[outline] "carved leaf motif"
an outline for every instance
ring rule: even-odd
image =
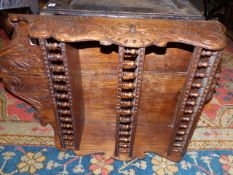
[[[27,71],[28,70],[32,67],[31,66],[29,63],[25,62],[10,61],[9,63],[15,68],[17,68],[19,70]]]
[[[38,70],[43,70],[43,65],[41,61],[41,55],[39,46],[35,45],[30,45],[28,34],[28,24],[24,22],[19,22],[16,27],[12,40],[9,47],[4,49],[0,50],[0,75],[3,80],[4,87],[9,90],[9,92],[22,99],[33,106],[38,110],[42,108],[51,103],[48,90],[46,89],[47,85],[46,83],[47,79],[46,78],[45,73],[38,72]],[[38,79],[38,81],[29,81],[34,78]],[[29,72],[27,78],[25,76],[25,72]],[[34,71],[37,75],[32,75]]]
[[[28,30],[28,26],[26,23],[22,22],[23,23],[19,23],[15,30],[13,39],[12,40],[8,48],[3,48],[5,49],[0,50],[0,64],[2,65],[0,69],[1,71],[6,73],[9,72],[13,72],[17,71],[18,74],[19,72],[20,71],[28,71],[34,67],[34,68],[39,67],[43,67],[42,63],[39,57],[40,53],[40,51],[39,46],[34,46],[30,45],[29,39],[26,31]]]

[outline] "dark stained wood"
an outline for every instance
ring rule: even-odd
[[[157,1],[151,0],[146,0],[142,1],[138,0],[126,0],[128,1],[121,0],[117,0],[113,1],[109,0],[101,0],[97,1],[87,0],[50,0],[42,11],[41,14],[60,15],[62,14],[80,16],[96,16],[115,17],[120,18],[118,17],[131,18],[153,18],[172,19],[197,20],[204,19],[198,10],[192,6],[191,2],[184,0],[155,0]]]
[[[173,161],[181,160],[190,140],[204,105],[212,96],[218,77],[217,69],[220,61],[220,54],[225,45],[224,27],[216,21],[193,21],[150,19],[124,19],[96,17],[14,15],[9,18],[14,22],[15,28],[14,38],[8,48],[0,50],[0,76],[3,80],[4,86],[11,93],[32,105],[36,110],[37,116],[44,125],[48,123],[54,127],[56,146],[61,149],[74,149],[79,154],[87,154],[99,152],[103,152],[121,159],[128,159],[134,157],[142,157],[145,152],[152,151]],[[67,98],[66,102],[58,99],[59,98]],[[140,52],[139,56],[131,56]],[[35,44],[29,43],[30,39]]]
[[[21,8],[30,7],[30,10],[33,12],[31,13],[37,14],[39,11],[38,4],[38,0],[29,0],[31,1],[25,0],[0,0],[0,10],[11,9]]]

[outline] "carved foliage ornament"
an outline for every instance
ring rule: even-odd
[[[121,19],[94,17],[64,16],[49,16],[15,15],[10,17],[12,21],[17,21],[24,20],[28,22],[30,26],[29,32],[32,37],[39,38],[47,38],[52,37],[60,41],[72,42],[93,40],[98,41],[104,45],[117,44],[126,47],[145,47],[150,45],[165,46],[169,42],[179,42],[193,45],[212,50],[221,50],[225,45],[225,28],[219,23],[215,21],[187,21],[165,20],[155,19],[151,20],[149,19],[141,21],[133,18],[130,22],[126,19]]]
[[[37,46],[31,46],[30,43],[28,36],[28,25],[24,22],[20,22],[22,23],[18,23],[18,25],[15,29],[14,35],[12,40],[8,47],[1,49],[0,55],[1,61],[0,73],[1,72],[6,72],[4,73],[10,72],[27,71],[33,69],[38,69],[41,67],[42,63],[39,57],[40,53],[40,49],[35,47]],[[27,58],[25,58],[25,53],[27,53]]]
[[[49,99],[49,91],[47,90],[46,79],[43,68],[43,64],[41,60],[41,55],[39,46],[35,46],[31,45],[29,40],[28,33],[28,24],[24,22],[19,22],[16,27],[12,40],[8,47],[4,48],[0,50],[0,76],[3,80],[4,87],[8,90],[13,94],[29,103],[38,110],[42,108],[44,103],[48,105]],[[31,81],[36,79],[38,81]]]

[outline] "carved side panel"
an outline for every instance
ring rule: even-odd
[[[43,64],[41,60],[41,54],[39,46],[30,44],[28,33],[28,25],[24,22],[19,22],[16,26],[12,41],[8,47],[0,50],[0,76],[2,79],[4,86],[9,92],[22,99],[34,107],[37,111],[37,116],[41,119],[43,123],[47,123],[49,114],[47,112],[51,106],[51,102],[49,92],[47,86],[47,81],[46,77],[44,73]]]
[[[141,83],[142,79],[143,65],[145,53],[145,48],[135,49],[119,47],[119,66],[118,89],[118,93],[117,114],[118,112],[117,119],[117,135],[116,140],[115,155],[118,156],[123,153],[129,155],[127,156],[132,156],[135,135],[137,122],[137,115],[139,102]]]
[[[184,89],[184,93],[182,98],[181,103],[178,109],[178,119],[174,127],[174,132],[173,139],[170,146],[169,154],[175,153],[179,153],[183,155],[187,148],[187,147],[197,123],[200,114],[203,108],[206,101],[210,96],[216,84],[216,81],[214,81],[216,74],[220,61],[220,52],[207,50],[199,48],[196,48],[193,55],[192,62],[190,66],[188,79],[186,82],[186,88]]]
[[[61,42],[50,41],[40,39],[40,45],[43,53],[44,63],[45,69],[49,84],[49,88],[50,92],[53,102],[54,109],[57,121],[62,148],[69,149],[78,149],[80,141],[76,138],[76,134],[77,130],[75,130],[75,120],[73,119],[74,115],[72,99],[72,92],[71,88],[70,77],[67,62],[66,51],[65,44]]]

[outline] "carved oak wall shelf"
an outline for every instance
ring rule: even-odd
[[[217,71],[220,61],[220,54],[225,45],[225,28],[216,21],[149,19],[135,19],[79,16],[47,16],[25,15],[12,15],[9,19],[15,24],[14,36],[9,47],[0,51],[0,76],[3,80],[4,87],[10,92],[33,106],[38,111],[35,115],[43,125],[50,123],[54,129],[56,146],[61,149],[70,149],[77,150],[78,154],[101,152],[120,158],[142,156],[145,152],[152,151],[173,161],[177,161],[181,159],[187,147],[204,105],[212,96],[218,76]]]

